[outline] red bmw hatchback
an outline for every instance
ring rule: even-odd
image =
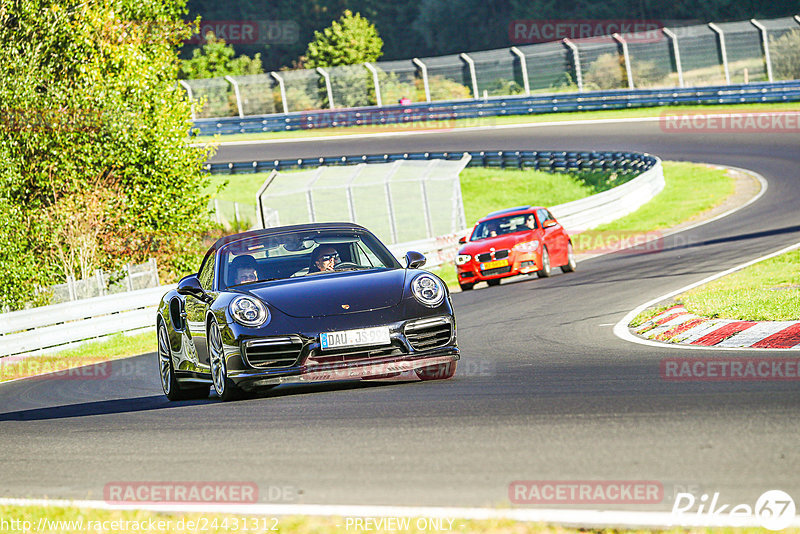
[[[563,272],[573,272],[576,266],[571,240],[568,234],[549,211],[543,207],[521,206],[491,213],[477,222],[470,235],[459,240],[460,247],[456,261],[457,274],[460,287],[464,290],[472,289],[475,283],[486,281],[490,286],[499,284],[502,278],[523,274],[536,274],[540,277],[550,277],[552,266],[560,266]]]

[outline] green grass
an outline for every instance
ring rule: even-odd
[[[278,517],[213,514],[203,514],[159,513],[135,510],[126,511],[92,510],[74,507],[12,506],[0,506],[0,532],[23,532],[22,528],[11,528],[17,525],[30,527],[29,532],[73,534],[91,532],[101,532],[110,534],[138,532],[152,534],[182,534],[189,532],[264,534],[270,532],[280,532],[298,534],[343,533],[368,530],[356,527],[355,518],[282,516]],[[578,534],[587,532],[601,534],[644,534],[653,530],[589,529],[579,529],[501,519],[493,520],[467,520],[452,518],[452,526],[446,519],[438,529],[410,517],[409,528],[400,531],[411,533],[439,532],[513,534]],[[663,534],[752,534],[768,532],[759,528],[673,528],[658,531]],[[399,531],[380,528],[368,528],[369,533],[380,534]],[[782,531],[792,534],[797,534],[800,530],[793,528]],[[52,521],[74,522],[56,525]],[[29,521],[27,525],[10,521]]]
[[[700,316],[741,320],[800,320],[800,251],[796,250],[758,263],[740,271],[736,272],[678,296],[676,300],[684,304],[687,310]]]
[[[578,112],[551,113],[480,118],[472,119],[459,119],[451,121],[438,121],[427,123],[411,123],[389,126],[359,126],[278,132],[269,132],[225,135],[221,136],[199,136],[192,138],[190,142],[225,142],[278,139],[365,134],[384,132],[419,131],[431,129],[445,129],[469,127],[562,121],[655,117],[668,113],[673,114],[696,112],[719,113],[751,111],[796,111],[800,105],[797,101],[787,103],[763,103],[728,105],[706,105],[666,106],[643,108]]]
[[[156,351],[156,338],[155,329],[141,333],[132,335],[117,334],[98,341],[91,341],[72,349],[32,356],[19,361],[7,360],[0,357],[0,382],[46,373],[52,371],[61,371],[90,364],[152,352]]]

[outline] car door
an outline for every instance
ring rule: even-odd
[[[537,217],[543,232],[543,239],[544,243],[547,247],[551,260],[551,265],[557,266],[565,263],[566,247],[563,237],[564,232],[561,226],[547,209],[542,208],[537,211]],[[546,228],[544,222],[551,220],[557,223],[556,224]]]
[[[209,362],[207,342],[207,336],[205,320],[210,304],[191,295],[186,295],[185,305],[187,326],[187,331],[196,351],[199,368],[209,369]],[[205,259],[201,267],[198,277],[201,286],[206,293],[213,294],[216,268],[216,254],[209,254]]]

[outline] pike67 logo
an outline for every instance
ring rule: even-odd
[[[703,494],[698,500],[692,493],[677,493],[672,511],[673,516],[680,524],[680,518],[693,515],[698,519],[705,519],[714,524],[718,521],[731,525],[748,524],[755,518],[765,528],[771,530],[781,530],[786,528],[792,523],[796,516],[796,506],[791,496],[782,490],[770,490],[763,493],[756,501],[753,507],[748,504],[729,504],[720,500],[720,493],[715,492],[709,501],[709,495]]]

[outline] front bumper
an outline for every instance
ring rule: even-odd
[[[475,283],[488,280],[504,278],[524,274],[529,274],[535,272],[540,269],[541,262],[539,254],[534,252],[528,252],[522,253],[512,253],[509,257],[509,263],[507,267],[497,269],[481,270],[481,263],[474,259],[464,265],[456,266],[458,282],[464,284],[471,283]]]

